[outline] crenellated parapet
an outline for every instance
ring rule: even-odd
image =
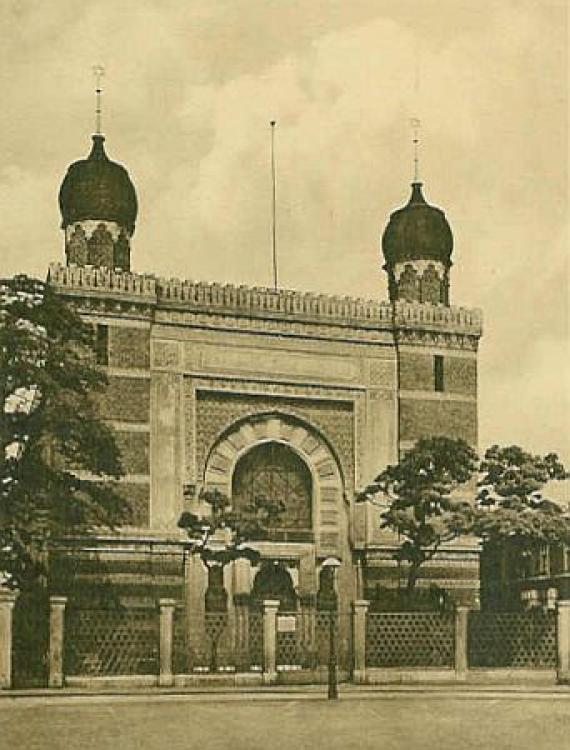
[[[344,321],[373,325],[389,325],[391,321],[391,306],[387,303],[348,297],[343,297],[281,289],[277,290],[259,287],[236,286],[229,284],[223,284],[160,279],[157,284],[160,304],[188,309],[207,309],[217,313],[226,311],[232,314],[289,317],[328,319],[336,323]]]
[[[480,310],[401,301],[395,303],[288,290],[276,290],[265,288],[158,278],[154,276],[93,267],[65,266],[54,264],[49,268],[49,281],[62,294],[84,299],[88,308],[102,308],[107,300],[111,309],[117,309],[117,302],[143,304],[170,316],[173,322],[178,321],[182,324],[199,319],[201,326],[209,315],[215,328],[225,318],[232,318],[239,328],[239,321],[256,319],[300,323],[316,323],[333,328],[338,326],[375,331],[399,331],[402,335],[434,332],[464,337],[476,342],[482,331],[482,316]]]
[[[394,322],[398,328],[447,329],[472,335],[482,335],[482,313],[480,309],[474,308],[452,307],[446,306],[398,301],[394,305]]]
[[[103,267],[81,266],[64,266],[60,264],[50,264],[48,275],[49,283],[63,293],[77,296],[83,294],[103,297],[107,296],[134,297],[141,300],[157,302],[157,282],[154,276],[114,270]]]

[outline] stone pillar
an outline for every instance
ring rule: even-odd
[[[65,610],[67,602],[67,597],[63,596],[50,596],[49,633],[49,662],[48,685],[50,687],[59,688],[63,687],[64,680],[63,665],[64,641],[65,633]]]
[[[178,369],[180,360],[180,350],[177,342],[158,342],[151,339],[153,365],[151,369],[150,392],[150,473],[151,477],[150,524],[151,528],[168,532],[175,527],[183,507],[183,481],[181,467],[181,405],[182,377],[176,372],[164,372],[155,368]]]
[[[0,688],[10,688],[12,683],[12,622],[13,610],[17,597],[17,593],[9,590],[0,588]]]
[[[467,677],[468,665],[468,624],[469,608],[458,604],[455,614],[455,675],[457,680],[461,681],[465,681]]]
[[[558,600],[557,605],[557,629],[558,665],[557,676],[558,682],[566,683],[570,682],[570,600]]]
[[[159,600],[160,622],[159,645],[159,677],[158,682],[159,686],[172,686],[174,682],[173,671],[173,648],[174,626],[174,612],[177,600],[168,598],[162,598]]]
[[[263,605],[263,642],[264,646],[263,681],[264,684],[271,684],[275,682],[277,677],[276,662],[277,628],[277,612],[280,604],[279,600],[264,600]]]
[[[195,652],[205,652],[208,643],[205,630],[205,595],[208,581],[207,571],[198,554],[191,554],[186,557],[185,577],[186,638],[187,650],[186,658],[188,671],[192,671],[194,664]]]
[[[358,684],[366,683],[366,618],[370,602],[366,600],[358,600],[353,603],[353,681]]]

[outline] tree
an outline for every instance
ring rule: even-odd
[[[105,388],[106,376],[94,362],[94,336],[92,327],[83,321],[46,283],[23,276],[0,281],[0,569],[8,585],[18,588],[39,577],[48,541],[72,534],[88,534],[100,526],[112,527],[125,518],[126,504],[114,485],[122,472],[119,455],[111,429],[99,419],[93,395]]]
[[[504,544],[516,545],[521,552],[528,552],[541,543],[570,543],[570,516],[567,509],[543,497],[541,491],[550,480],[564,480],[569,476],[556,454],[550,453],[544,456],[534,455],[517,446],[500,447],[495,445],[487,450],[480,467],[478,502],[479,509],[474,529],[488,546]]]
[[[205,596],[206,619],[205,626],[206,634],[210,640],[210,671],[216,671],[217,667],[218,644],[227,624],[227,594],[223,582],[223,571],[225,566],[237,559],[247,559],[254,563],[258,562],[260,558],[259,552],[245,543],[249,540],[260,540],[268,537],[268,529],[272,528],[284,510],[283,503],[261,496],[257,497],[238,514],[232,510],[228,497],[217,489],[204,489],[199,496],[209,507],[209,512],[200,515],[187,511],[183,512],[178,522],[178,526],[186,531],[190,540],[188,548],[191,554],[199,555],[208,572],[208,584]]]
[[[477,467],[477,455],[465,441],[441,436],[421,438],[401,459],[397,465],[389,466],[357,497],[357,501],[367,501],[378,502],[380,495],[388,499],[388,508],[381,513],[381,527],[390,529],[403,539],[395,555],[397,560],[408,564],[406,593],[411,597],[420,574],[422,565],[434,556],[442,544],[450,541],[470,531],[474,516],[473,504],[453,492],[472,477]]]
[[[259,561],[259,553],[246,545],[247,541],[264,539],[284,511],[283,503],[259,496],[239,514],[232,510],[228,497],[218,489],[204,489],[199,496],[210,509],[206,514],[199,515],[189,511],[183,512],[178,522],[178,526],[186,531],[190,539],[189,552],[199,555],[206,568],[210,570],[216,567],[223,567],[235,559],[246,558],[254,562]]]

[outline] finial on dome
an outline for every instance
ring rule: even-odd
[[[102,134],[102,97],[101,80],[105,73],[104,65],[94,65],[92,69],[96,82],[96,126],[95,131],[96,135],[101,136]]]
[[[410,198],[407,205],[409,206],[422,204],[427,205],[425,199],[423,195],[422,190],[423,183],[418,181],[411,182],[412,192]]]
[[[105,151],[104,146],[105,137],[101,134],[94,134],[92,137],[93,144],[88,159],[91,161],[100,161],[107,160],[108,162],[108,157]]]
[[[421,125],[421,121],[417,118],[410,118],[410,125],[413,131],[414,160],[414,184],[419,183],[419,133]]]

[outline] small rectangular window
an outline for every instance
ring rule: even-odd
[[[434,355],[434,387],[435,391],[440,392],[444,392],[444,360],[443,356],[439,355]]]
[[[96,328],[96,339],[95,344],[96,362],[100,365],[108,365],[108,326],[106,325],[98,324]]]

